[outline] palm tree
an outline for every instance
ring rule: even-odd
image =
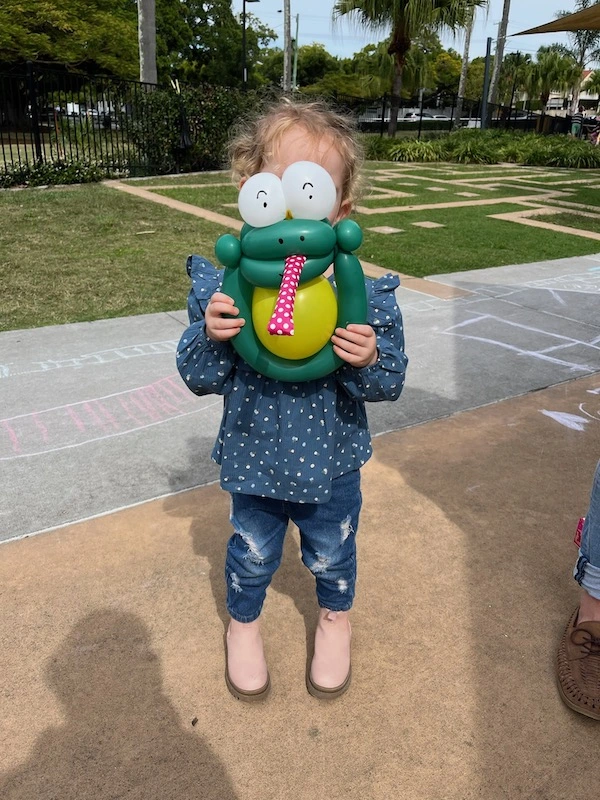
[[[446,28],[454,31],[467,25],[471,8],[485,4],[488,0],[336,0],[333,11],[334,20],[346,15],[353,17],[363,26],[372,30],[385,30],[391,28],[391,38],[388,51],[394,58],[394,75],[388,134],[393,137],[395,135],[402,88],[402,74],[413,38],[425,29],[438,30]]]
[[[555,47],[540,47],[537,54],[537,60],[532,66],[527,83],[529,92],[538,96],[544,110],[552,91],[568,91],[573,85],[575,79],[580,72],[579,65],[569,56],[562,55]]]
[[[526,79],[531,63],[531,56],[518,51],[515,53],[510,53],[505,56],[500,73],[500,77],[498,95],[498,102],[502,104],[512,106],[516,94],[525,88]]]
[[[470,45],[475,19],[475,6],[468,10],[466,19],[465,38],[458,92],[455,120],[454,124],[459,126],[463,111],[464,98],[468,73]]]

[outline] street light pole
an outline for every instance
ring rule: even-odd
[[[298,50],[299,20],[299,14],[296,14],[296,20],[295,39],[293,67],[292,80],[292,88],[294,92],[297,90],[297,78],[298,56]]]
[[[242,89],[245,93],[247,89],[247,52],[246,29],[246,2],[260,2],[260,0],[243,0],[242,11]]]
[[[283,89],[284,93],[289,94],[291,90],[291,69],[292,65],[291,42],[290,0],[284,0],[283,6],[284,22],[284,52],[283,75]]]

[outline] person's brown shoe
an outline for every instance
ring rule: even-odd
[[[570,619],[562,638],[558,652],[558,686],[561,697],[567,706],[576,712],[595,719],[600,719],[600,622],[592,621],[585,621],[577,625],[578,607]]]

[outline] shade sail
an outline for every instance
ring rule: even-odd
[[[567,31],[588,30],[600,30],[600,2],[584,10],[555,20],[543,25],[514,34],[515,35],[536,34]]]

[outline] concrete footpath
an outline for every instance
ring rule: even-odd
[[[99,798],[261,800],[329,798],[427,800],[524,798],[588,800],[600,776],[600,725],[563,707],[554,684],[554,653],[578,594],[570,575],[577,552],[572,540],[578,517],[585,512],[594,468],[600,452],[600,256],[437,277],[464,292],[451,300],[400,289],[411,362],[406,394],[398,403],[370,406],[376,453],[364,470],[364,507],[359,538],[359,588],[354,614],[353,685],[347,695],[331,705],[315,700],[304,689],[304,674],[316,615],[312,579],[299,560],[297,534],[293,529],[264,611],[263,626],[274,691],[266,703],[252,708],[233,700],[224,687],[222,638],[226,620],[222,574],[225,543],[229,535],[228,502],[206,460],[219,416],[218,399],[180,395],[173,367],[173,346],[185,318],[180,313],[0,335],[2,410],[2,532],[6,542],[0,546],[0,703],[4,745],[0,750],[0,797],[4,800],[95,800]],[[58,530],[30,536],[58,524]]]

